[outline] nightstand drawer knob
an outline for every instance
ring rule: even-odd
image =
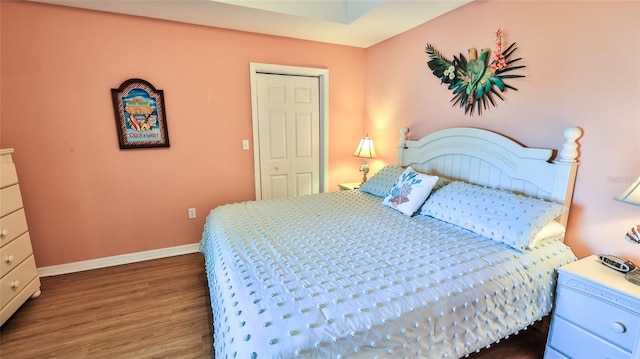
[[[19,287],[20,283],[20,281],[18,280],[11,282],[10,287],[13,289],[15,289]]]
[[[4,261],[6,262],[4,263],[10,264],[14,259],[13,255],[10,255],[6,256]]]
[[[618,322],[612,322],[610,325],[611,328],[614,332],[619,333],[625,333],[627,330],[626,326],[622,323]]]
[[[4,237],[8,235],[8,231],[7,229],[3,229],[1,230],[0,231],[0,237]]]

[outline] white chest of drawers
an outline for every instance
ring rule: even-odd
[[[623,274],[599,264],[598,258],[594,255],[572,263],[560,268],[555,306],[545,353],[545,359],[580,359],[584,358],[633,359],[640,359],[640,287],[627,281]]]
[[[40,283],[34,258],[25,215],[16,168],[12,158],[13,149],[1,149],[0,154],[0,325],[4,324],[19,307],[30,297],[34,298],[40,295]]]

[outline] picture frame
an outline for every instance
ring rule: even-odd
[[[152,148],[161,147],[170,147],[165,110],[163,90],[158,90],[150,83],[142,79],[134,78],[125,81],[116,89],[111,89],[115,117],[120,149]]]

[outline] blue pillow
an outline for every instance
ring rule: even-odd
[[[484,187],[462,182],[452,182],[431,194],[422,208],[421,213],[459,226],[481,235],[508,245],[519,251],[523,251],[528,248],[537,233],[553,220],[568,209],[560,204],[517,194],[502,190]]]
[[[398,166],[388,165],[383,168],[360,187],[360,191],[380,197],[385,197],[395,182],[400,176],[404,172],[404,168]]]

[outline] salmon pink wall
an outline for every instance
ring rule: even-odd
[[[377,140],[376,145],[382,156],[379,163],[396,161],[392,150],[397,145],[400,127],[409,126],[415,139],[435,130],[453,126],[468,126],[485,128],[506,134],[531,147],[560,147],[563,141],[562,131],[569,126],[580,126],[585,133],[581,139],[580,162],[566,241],[580,257],[595,253],[610,253],[626,256],[640,264],[640,247],[622,240],[627,230],[640,222],[640,208],[616,202],[611,199],[627,188],[640,174],[640,20],[640,1],[596,1],[578,2],[501,1],[476,1],[384,42],[367,49],[366,113],[365,128]],[[507,42],[517,42],[519,48],[514,57],[521,57],[526,68],[520,71],[526,78],[507,81],[519,91],[508,90],[504,95],[505,101],[480,116],[466,117],[460,108],[452,108],[450,102],[452,94],[427,68],[428,55],[424,52],[427,43],[431,43],[444,55],[450,58],[472,47],[494,49],[495,32],[500,27],[508,33]]]
[[[365,50],[361,49],[121,15],[26,2],[1,1],[1,83],[0,146],[14,148],[35,257],[39,267],[195,243],[199,242],[205,217],[210,209],[225,203],[254,199],[253,153],[242,149],[242,139],[252,139],[249,62],[257,62],[329,69],[329,169],[330,189],[336,190],[339,182],[352,182],[358,178],[358,160],[350,155],[363,131]],[[130,78],[143,78],[164,92],[171,148],[138,150],[119,150],[110,90]],[[193,220],[187,218],[188,207],[197,208],[198,218]]]
[[[580,2],[480,1],[472,3],[368,49],[362,49],[19,1],[0,1],[1,50],[0,147],[14,147],[35,255],[39,267],[198,242],[207,211],[219,204],[254,199],[252,151],[241,151],[241,140],[252,138],[249,81],[249,61],[324,68],[330,72],[329,167],[330,188],[359,179],[358,160],[349,155],[364,129],[375,139],[379,159],[372,162],[373,170],[394,162],[400,127],[410,126],[413,138],[449,126],[477,126],[504,133],[532,147],[561,146],[563,128],[575,125],[582,127],[581,158],[567,241],[580,257],[601,252],[623,255],[640,262],[640,247],[622,241],[625,231],[640,220],[640,209],[611,200],[640,174],[640,76],[639,59],[640,3],[621,1]],[[460,109],[450,107],[451,93],[427,70],[424,48],[430,42],[447,57],[474,47],[493,47],[496,28],[508,31],[507,41],[517,41],[526,77],[509,81],[520,91],[507,91],[504,102],[480,116],[466,117]],[[164,91],[171,149],[118,150],[110,90],[132,77],[141,77]],[[198,219],[188,221],[186,208],[197,207]]]

